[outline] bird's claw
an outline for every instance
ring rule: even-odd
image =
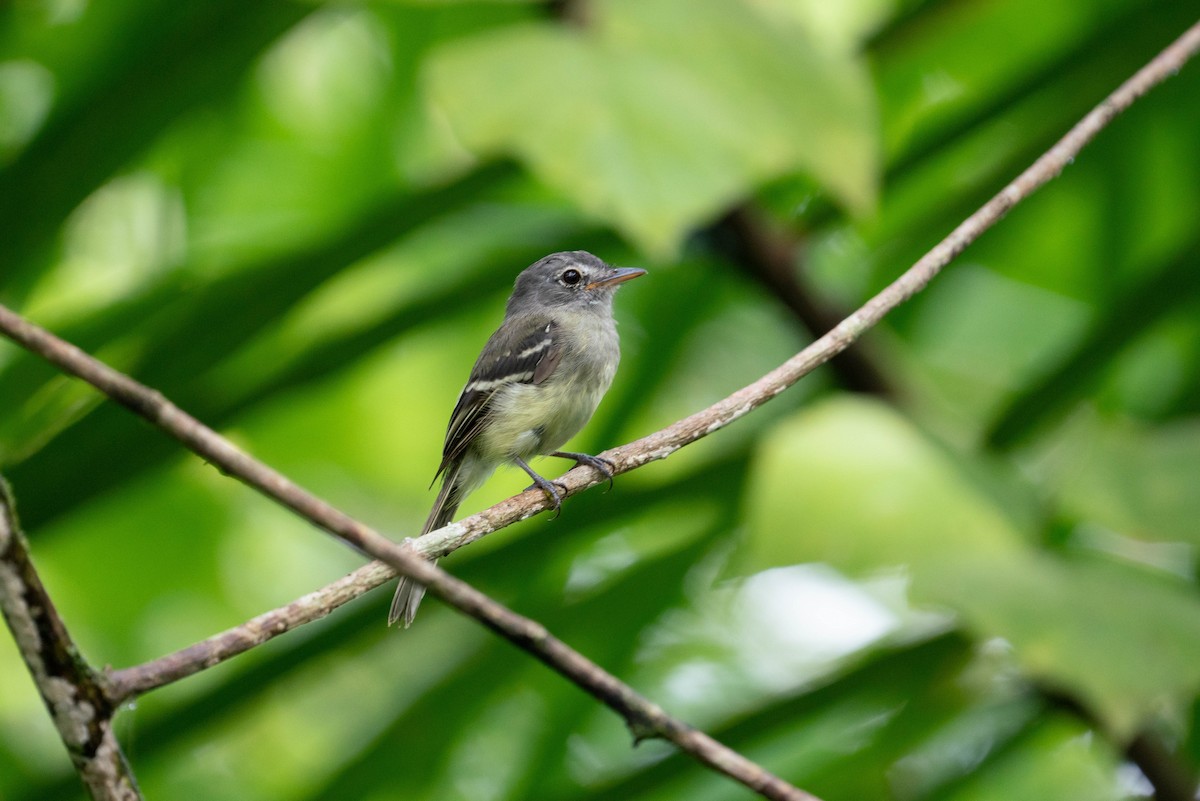
[[[553,456],[575,460],[576,466],[589,466],[604,476],[608,482],[608,490],[612,490],[614,473],[616,466],[612,461],[604,458],[583,453],[567,452],[558,451],[551,454]]]
[[[566,485],[556,482],[552,482],[539,475],[521,459],[514,460],[535,482],[525,489],[530,490],[536,487],[545,492],[555,512],[554,518],[558,517],[561,511],[562,499],[567,490]],[[572,459],[577,466],[582,465],[592,468],[607,478],[610,491],[613,485],[613,478],[616,465],[607,459],[582,453],[555,451],[550,456]]]
[[[566,493],[566,487],[541,477],[537,476],[534,483],[527,487],[526,491],[536,488],[541,489],[547,496],[555,513],[553,519],[557,519],[561,512],[562,499],[562,495],[559,490]]]

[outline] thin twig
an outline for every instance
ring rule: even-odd
[[[540,624],[515,614],[416,555],[442,555],[503,527],[547,508],[542,494],[529,491],[402,547],[304,491],[277,472],[248,456],[159,395],[0,306],[0,328],[12,339],[86,381],[155,424],[225,472],[244,481],[364,553],[369,554],[427,586],[432,593],[523,648],[619,712],[638,737],[662,736],[702,761],[769,798],[803,799],[809,796],[685,724],[679,722],[548,633]],[[787,389],[804,375],[844,350],[891,310],[921,290],[943,268],[1010,209],[1061,172],[1099,131],[1153,86],[1178,71],[1200,48],[1200,23],[1190,29],[1094,109],[1045,154],[889,286],[813,344],[759,380],[706,409],[645,438],[604,453],[620,473],[666,457],[687,444],[728,425]],[[566,494],[572,495],[600,481],[596,474],[580,467],[563,478]]]
[[[396,578],[396,570],[379,561],[371,561],[341,578],[313,592],[306,594],[287,604],[257,616],[243,623],[159,658],[127,668],[108,672],[105,684],[112,698],[124,699],[141,694],[200,672],[262,644],[299,626],[323,618],[344,604]]]
[[[70,637],[32,563],[27,543],[17,521],[14,505],[7,484],[0,478],[0,608],[25,663],[79,775],[92,798],[98,801],[138,801],[142,798],[133,774],[113,732],[112,719],[115,709],[98,678],[84,660]]]

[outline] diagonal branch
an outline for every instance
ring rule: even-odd
[[[120,670],[110,671],[105,680],[111,698],[124,700],[174,682],[216,665],[303,625],[324,618],[341,606],[396,578],[396,570],[379,561],[372,561],[318,590],[308,593],[285,605],[259,615],[245,622],[186,647],[151,661]]]
[[[812,798],[699,732],[673,718],[554,637],[537,623],[515,614],[417,555],[444,555],[495,530],[544,510],[547,505],[541,492],[527,492],[403,546],[398,545],[303,490],[276,471],[255,460],[156,393],[0,306],[0,329],[13,340],[96,387],[156,425],[226,473],[250,485],[359,550],[426,585],[433,594],[518,645],[617,711],[638,737],[662,736],[707,764],[770,798]],[[852,344],[888,312],[920,291],[936,274],[1015,205],[1060,173],[1095,135],[1152,87],[1179,70],[1200,48],[1200,27],[1197,23],[1090,112],[1056,144],[894,282],[817,341],[762,378],[704,410],[637,441],[604,453],[620,473],[665,457],[749,413]],[[568,496],[600,482],[597,475],[585,468],[573,470],[562,479]],[[114,701],[139,690],[130,672],[117,672],[111,690]],[[330,610],[323,590],[315,606],[304,605],[298,616]],[[350,576],[361,578],[371,566]]]
[[[0,478],[0,609],[46,707],[78,773],[92,798],[98,801],[138,801],[142,798],[135,779],[114,735],[112,721],[116,705],[111,702],[99,678],[86,663],[70,637],[31,561],[27,542],[19,527],[12,498],[6,483]]]

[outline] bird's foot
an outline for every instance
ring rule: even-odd
[[[577,466],[583,465],[593,468],[608,480],[608,489],[612,490],[615,466],[613,462],[604,458],[582,453],[557,451],[550,454],[552,456],[574,460]]]
[[[526,488],[527,491],[536,487],[545,492],[555,512],[555,520],[560,514],[562,502],[562,492],[566,492],[566,487],[555,483],[545,478],[532,469],[527,463],[520,459],[515,459],[516,464],[524,470],[534,482],[530,487]]]

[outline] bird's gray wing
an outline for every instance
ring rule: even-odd
[[[501,388],[516,383],[539,384],[549,378],[562,357],[561,333],[553,321],[543,316],[530,316],[507,321],[492,335],[478,359],[451,415],[444,444],[443,457],[435,478],[443,473],[449,465],[460,459],[482,430],[488,418],[490,401]]]

